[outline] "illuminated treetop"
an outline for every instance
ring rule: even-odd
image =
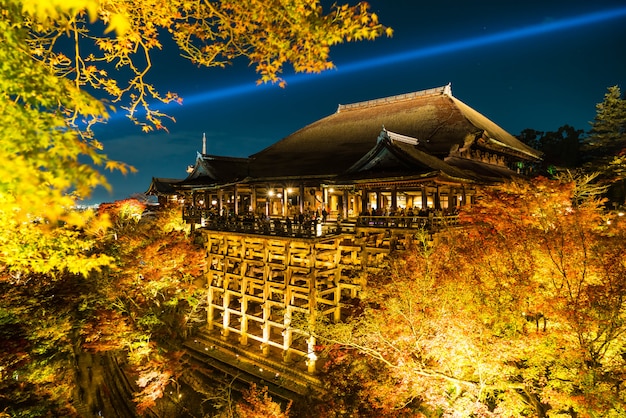
[[[168,36],[179,46],[182,55],[198,65],[223,67],[239,57],[245,57],[257,70],[260,82],[284,82],[279,78],[283,67],[289,62],[297,72],[317,72],[333,67],[328,54],[330,47],[341,42],[375,38],[390,30],[379,24],[377,16],[369,12],[367,4],[336,5],[325,12],[318,0],[255,0],[245,1],[167,0],[0,0],[0,158],[3,162],[0,172],[0,213],[5,229],[6,240],[0,236],[0,260],[9,260],[8,252],[21,253],[17,231],[39,217],[49,220],[63,219],[68,224],[83,227],[85,219],[67,212],[78,197],[87,197],[96,186],[109,187],[106,179],[95,167],[126,172],[134,168],[109,159],[102,151],[103,147],[90,130],[93,124],[106,120],[113,105],[125,110],[129,118],[145,131],[164,128],[163,119],[168,117],[151,106],[153,102],[182,101],[176,93],[162,92],[145,78],[153,66],[152,53],[162,48],[162,39]],[[12,249],[3,252],[1,247],[10,242]]]

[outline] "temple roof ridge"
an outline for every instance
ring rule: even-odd
[[[451,83],[446,84],[448,85],[418,91],[414,92],[401,94],[382,98],[358,102],[350,104],[339,104],[338,106],[337,113],[350,110],[377,106],[382,104],[386,104],[412,99],[418,97],[434,95],[447,95],[452,97]]]
[[[393,142],[401,142],[406,143],[412,145],[418,145],[419,143],[419,139],[410,136],[404,135],[390,131],[387,130],[383,128],[384,131],[389,139]]]
[[[250,157],[241,157],[227,156],[208,154],[203,154],[197,153],[197,158],[206,161],[216,161],[214,160],[222,161],[241,162],[245,162],[250,160]]]

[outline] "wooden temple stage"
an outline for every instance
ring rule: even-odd
[[[210,365],[225,381],[232,380],[266,386],[272,395],[285,399],[303,396],[314,396],[322,390],[317,373],[324,360],[322,350],[317,341],[304,328],[325,317],[331,321],[341,321],[343,309],[365,288],[368,275],[379,272],[386,257],[393,251],[401,251],[411,246],[417,230],[413,228],[382,228],[347,224],[338,232],[319,237],[292,237],[214,230],[203,228],[196,230],[203,240],[207,253],[208,314],[206,327],[197,335],[187,341],[186,348],[192,360]]]

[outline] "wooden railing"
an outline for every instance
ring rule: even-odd
[[[338,232],[336,223],[332,229],[332,224],[328,223],[323,225],[314,220],[305,220],[301,222],[294,222],[290,219],[276,218],[260,218],[247,215],[241,216],[216,216],[205,211],[197,210],[195,211],[183,210],[183,219],[189,222],[194,222],[208,229],[222,231],[238,232],[252,234],[287,236],[300,237],[314,237]]]
[[[296,222],[291,219],[275,217],[271,218],[259,218],[248,214],[244,215],[219,216],[205,209],[199,208],[183,208],[183,217],[185,221],[200,224],[206,229],[256,234],[301,237],[308,237],[323,236],[343,232],[353,232],[358,228],[387,228],[425,229],[429,230],[456,225],[458,224],[458,215],[454,214],[439,215],[434,213],[427,216],[418,215],[400,216],[361,216],[343,221],[330,220],[324,223],[317,219],[306,219],[301,222]]]
[[[412,216],[358,216],[356,224],[357,227],[391,228],[433,229],[431,228],[450,226],[458,224],[458,215],[437,215],[433,214],[432,216],[422,216],[418,215]]]

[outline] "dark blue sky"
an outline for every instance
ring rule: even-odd
[[[601,102],[608,86],[619,85],[625,91],[626,70],[626,6],[623,1],[607,0],[561,0],[513,2],[440,0],[436,2],[422,2],[418,0],[371,0],[370,5],[382,23],[395,29],[394,36],[370,42],[350,43],[335,47],[330,54],[338,69],[320,75],[294,76],[286,69],[287,88],[254,85],[258,77],[244,60],[224,69],[198,68],[178,57],[178,52],[166,47],[156,59],[152,80],[163,92],[175,91],[183,97],[183,106],[173,105],[164,109],[178,121],[168,125],[169,132],[144,134],[123,117],[115,115],[107,125],[95,129],[109,157],[135,166],[140,172],[124,176],[115,173],[108,176],[114,189],[113,194],[97,189],[91,202],[111,201],[146,191],[152,177],[184,178],[186,166],[194,163],[196,152],[201,150],[203,132],[208,137],[207,152],[216,155],[245,156],[255,153],[310,123],[335,112],[338,105],[426,89],[451,83],[454,95],[514,135],[527,128],[553,132],[565,123],[586,131],[595,114],[595,104]]]

